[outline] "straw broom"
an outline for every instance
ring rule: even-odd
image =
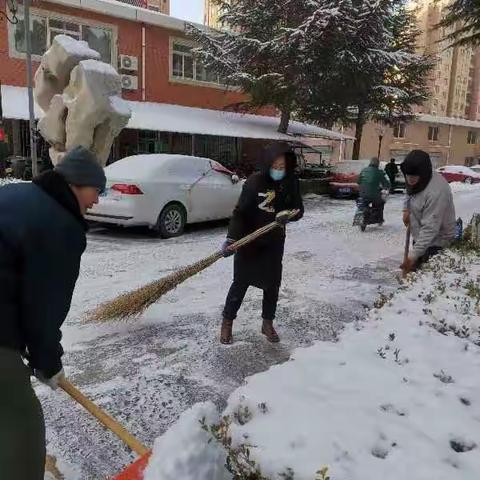
[[[90,314],[89,318],[91,321],[102,322],[119,319],[124,320],[131,318],[139,317],[146,309],[159,300],[162,296],[171,291],[188,279],[208,268],[223,257],[223,253],[219,251],[191,265],[181,269],[159,280],[150,283],[145,286],[133,291],[125,293],[112,300],[101,305]],[[235,251],[247,245],[271,231],[282,227],[281,223],[275,221],[232,244],[230,248]],[[299,210],[293,210],[289,212],[289,218],[292,219],[298,214]]]

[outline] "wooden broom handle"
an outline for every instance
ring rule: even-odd
[[[404,264],[406,263],[409,257],[410,250],[411,236],[411,230],[410,226],[407,227],[405,243],[404,258]],[[403,274],[403,278],[407,278],[407,273],[404,269]]]
[[[75,386],[70,383],[67,379],[63,378],[59,383],[60,388],[73,398],[77,402],[81,405],[108,429],[114,433],[119,438],[134,452],[141,456],[142,456],[150,452],[145,446],[121,425],[96,405],[78,390]]]

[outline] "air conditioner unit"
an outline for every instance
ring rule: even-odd
[[[122,89],[127,90],[137,90],[138,88],[138,78],[137,76],[127,75],[121,75],[122,87]]]
[[[119,69],[122,70],[134,71],[138,71],[138,58],[134,56],[124,55],[120,55],[119,62]]]

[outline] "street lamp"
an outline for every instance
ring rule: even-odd
[[[381,155],[381,151],[383,139],[386,133],[386,129],[383,127],[379,127],[376,129],[379,139],[378,154],[377,156],[380,161]]]
[[[24,24],[25,28],[26,50],[27,83],[28,93],[29,115],[30,139],[30,147],[32,171],[32,177],[38,176],[37,143],[37,135],[34,111],[33,80],[32,57],[31,30],[30,32],[30,6],[31,0],[24,0],[23,4],[24,6]]]

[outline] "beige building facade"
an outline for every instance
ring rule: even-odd
[[[446,165],[476,165],[480,163],[480,122],[444,117],[437,117],[429,115],[420,115],[418,119],[410,123],[399,123],[393,128],[383,126],[372,122],[365,125],[360,152],[360,158],[367,159],[378,155],[380,146],[380,157],[381,161],[388,161],[391,157],[401,161],[411,150],[420,149],[429,153],[435,167]],[[344,159],[352,158],[352,143],[347,142]],[[346,135],[353,135],[354,131],[347,131]]]

